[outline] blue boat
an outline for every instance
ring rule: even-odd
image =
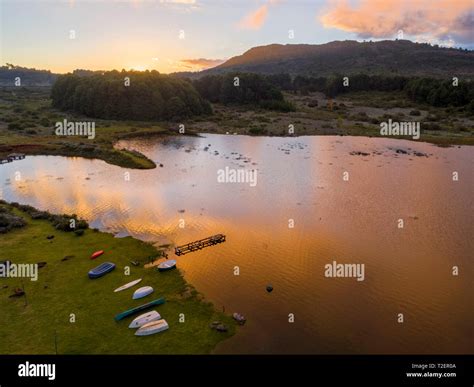
[[[106,262],[89,271],[88,275],[90,279],[94,279],[99,278],[110,272],[115,269],[115,263]]]

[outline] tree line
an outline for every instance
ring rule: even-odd
[[[57,74],[53,74],[48,70],[40,70],[32,68],[28,68],[14,65],[7,62],[5,66],[0,66],[0,86],[50,86],[57,78]]]
[[[297,76],[292,79],[288,73],[265,76],[269,83],[282,90],[293,92],[307,93],[312,92],[322,92],[327,96],[332,98],[342,93],[354,91],[402,91],[406,93],[407,97],[415,101],[439,107],[456,106],[454,107],[468,106],[469,110],[474,111],[474,83],[469,80],[437,79],[421,77],[410,77],[390,75],[374,75],[358,74],[349,76],[345,82],[344,76],[339,74],[329,77],[315,77]]]
[[[75,111],[91,117],[110,119],[153,120],[168,120],[184,118],[204,114],[211,114],[212,108],[208,101],[204,100],[189,81],[160,74],[156,71],[147,71],[143,72],[122,70],[122,71],[111,71],[98,74],[93,73],[86,76],[75,74],[68,74],[60,76],[53,86],[51,93],[52,105],[58,109]]]
[[[250,104],[268,109],[286,111],[291,111],[295,109],[289,102],[285,101],[284,97],[280,89],[283,89],[280,84],[273,82],[266,76],[253,73],[229,73],[218,75],[209,75],[192,81],[196,89],[203,98],[215,103],[217,102],[225,104]]]
[[[294,106],[285,99],[282,91],[296,93],[323,92],[329,97],[352,91],[403,91],[411,100],[435,106],[444,107],[450,106],[463,107],[474,113],[474,91],[473,82],[461,80],[454,86],[453,80],[387,75],[378,75],[354,74],[345,79],[343,75],[337,74],[330,77],[315,77],[297,76],[293,78],[288,74],[279,74],[265,75],[250,73],[230,73],[206,76],[193,80],[185,79],[161,74],[156,71],[128,71],[90,72],[81,70],[74,73],[59,76],[52,89],[51,95],[53,106],[59,109],[75,111],[91,117],[110,119],[151,120],[171,120],[212,113],[210,102],[216,103],[246,105],[285,112],[294,110]]]

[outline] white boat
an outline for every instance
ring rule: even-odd
[[[145,336],[150,335],[164,331],[168,329],[169,327],[168,323],[163,319],[155,321],[146,324],[141,327],[136,331],[135,335],[138,336]]]
[[[144,297],[152,293],[155,290],[150,286],[145,286],[140,288],[135,291],[132,298],[135,299],[139,299]]]
[[[163,262],[158,265],[158,271],[165,271],[170,270],[176,267],[176,260],[168,260]]]
[[[134,286],[140,282],[142,281],[141,277],[140,279],[135,280],[124,285],[114,290],[114,292],[119,292],[127,289]]]
[[[161,317],[159,313],[153,310],[153,311],[145,313],[137,317],[130,323],[129,328],[139,328],[148,323],[161,319]]]

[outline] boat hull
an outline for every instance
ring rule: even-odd
[[[169,329],[169,326],[166,320],[161,319],[161,320],[154,321],[146,324],[141,327],[136,331],[135,335],[138,336],[146,336],[154,334],[165,331],[165,330]]]
[[[131,315],[135,314],[139,312],[147,309],[153,306],[155,306],[160,305],[165,303],[165,299],[164,298],[160,298],[146,304],[136,307],[121,313],[117,314],[114,318],[117,322]]]
[[[88,272],[88,275],[90,279],[96,279],[101,277],[114,270],[115,268],[115,264],[108,262],[106,262],[93,269]]]

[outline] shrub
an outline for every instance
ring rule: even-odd
[[[45,117],[43,117],[39,122],[41,126],[46,127],[50,127],[51,124],[50,123],[49,119]]]
[[[442,130],[442,128],[438,123],[432,122],[427,122],[422,125],[422,129],[426,130],[437,131]]]
[[[18,130],[22,130],[25,128],[18,122],[12,122],[8,124],[8,129],[11,130],[20,131]]]
[[[21,228],[25,226],[27,222],[23,218],[14,214],[5,207],[0,207],[0,234],[4,234],[10,231],[15,228]]]
[[[256,135],[262,135],[267,133],[267,130],[261,127],[251,127],[248,131],[249,134]]]
[[[279,111],[284,112],[289,112],[294,111],[296,110],[293,104],[287,101],[283,100],[264,100],[266,101],[261,101],[259,105],[263,108],[266,109]]]

